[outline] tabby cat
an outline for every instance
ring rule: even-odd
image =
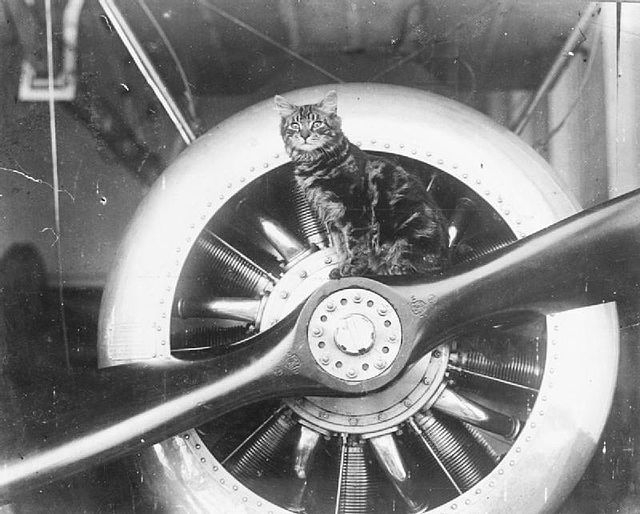
[[[337,276],[375,275],[426,274],[442,268],[446,262],[447,238],[443,215],[419,178],[385,158],[367,154],[348,141],[341,128],[341,119],[337,113],[337,93],[331,90],[320,103],[297,106],[290,103],[282,96],[275,96],[276,109],[281,114],[281,133],[287,153],[293,161],[295,178],[328,231],[343,263]]]

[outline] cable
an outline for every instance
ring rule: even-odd
[[[57,134],[56,130],[53,65],[53,32],[52,23],[51,0],[45,0],[46,35],[47,55],[48,87],[48,102],[50,123],[52,168],[53,180],[54,210],[56,237],[55,241],[57,257],[58,293],[61,327],[65,353],[65,363],[68,371],[71,371],[68,336],[64,306],[62,252],[61,249],[61,234],[59,188],[57,147]]]
[[[344,83],[344,81],[335,75],[294,51],[263,33],[259,31],[252,26],[235,17],[209,2],[209,0],[199,0],[200,4],[235,24],[241,27],[286,53],[313,68],[332,80],[339,83]]]
[[[184,94],[186,99],[189,112],[193,119],[197,118],[195,104],[190,84],[185,71],[173,46],[167,36],[164,30],[146,4],[145,0],[138,0],[138,2],[145,14],[156,30],[173,60],[184,86]]]
[[[590,51],[586,69],[582,80],[577,92],[577,94],[566,113],[558,124],[551,130],[549,132],[546,137],[540,139],[533,145],[534,149],[538,150],[545,147],[554,136],[560,131],[572,114],[582,98],[582,94],[590,78],[592,70],[600,45],[599,41],[602,28],[602,24],[598,24],[593,38],[595,43],[594,47]]]

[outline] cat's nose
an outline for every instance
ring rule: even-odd
[[[306,143],[306,141],[310,135],[310,131],[307,129],[301,129],[300,134],[300,135],[303,139]]]

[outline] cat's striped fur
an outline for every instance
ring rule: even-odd
[[[344,262],[339,273],[343,276],[367,274],[396,274],[428,273],[443,267],[446,262],[447,239],[443,216],[423,184],[418,178],[384,158],[367,154],[348,141],[341,128],[341,120],[337,113],[337,94],[331,90],[320,103],[296,106],[280,96],[275,97],[276,107],[281,116],[281,132],[286,149],[294,164],[295,177],[321,220],[326,226]]]

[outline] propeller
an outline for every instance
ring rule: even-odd
[[[28,489],[110,459],[122,456],[247,404],[265,399],[309,395],[360,395],[387,385],[410,363],[424,355],[448,335],[473,322],[502,313],[530,310],[546,313],[635,296],[640,280],[640,267],[636,257],[640,252],[640,190],[583,212],[493,254],[455,268],[446,274],[429,278],[397,279],[383,283],[374,279],[352,277],[328,282],[291,314],[273,327],[248,339],[225,355],[193,362],[171,359],[161,362],[129,364],[101,370],[47,376],[32,390],[21,389],[5,375],[0,376],[3,394],[0,431],[0,496],[5,499]],[[365,381],[344,381],[325,372],[315,362],[307,341],[308,322],[317,306],[329,293],[356,286],[382,295],[398,312],[403,330],[402,349],[387,372]]]

